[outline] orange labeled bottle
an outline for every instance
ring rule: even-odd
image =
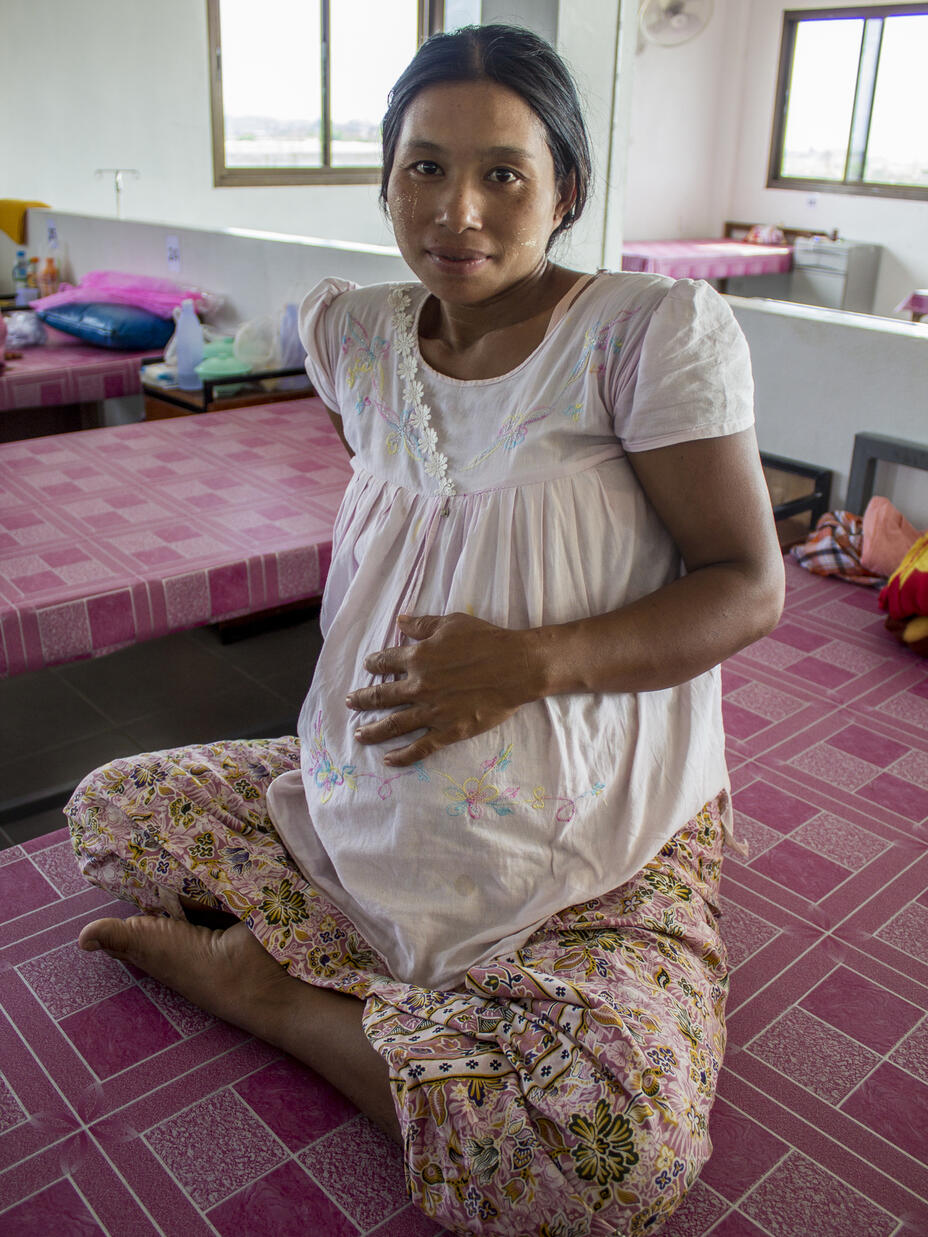
[[[44,297],[52,295],[57,291],[59,283],[59,274],[57,266],[53,257],[49,256],[45,260],[43,265],[38,275],[38,284],[40,295]]]

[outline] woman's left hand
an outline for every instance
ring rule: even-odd
[[[427,733],[405,746],[394,749],[384,758],[387,765],[409,766],[443,747],[481,733],[505,721],[523,704],[538,697],[532,686],[525,632],[499,627],[461,612],[443,616],[397,617],[397,627],[415,643],[378,651],[365,658],[365,669],[377,676],[401,676],[396,680],[353,690],[345,700],[349,708],[358,711],[391,709],[389,716],[359,727],[354,736],[363,744],[377,744],[425,728]]]

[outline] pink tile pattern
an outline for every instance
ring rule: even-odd
[[[339,1199],[340,1205],[362,1231],[376,1225],[387,1215],[400,1210],[407,1202],[403,1167],[387,1137],[366,1118],[358,1115],[325,1137],[316,1141],[298,1156],[299,1160],[311,1175],[330,1195]],[[347,1180],[343,1169],[346,1163],[365,1164],[365,1171]]]
[[[131,352],[115,351],[77,342],[73,337],[49,329],[46,345],[23,349],[21,357],[9,361],[0,376],[0,411],[84,402],[135,394],[140,391],[140,363],[142,358],[154,355],[158,350]]]
[[[0,677],[102,654],[128,644],[320,595],[329,567],[333,521],[350,474],[349,460],[319,400],[312,398],[0,444]]]
[[[710,1124],[715,1153],[663,1237],[910,1237],[928,1231],[928,963],[923,947],[928,911],[926,826],[901,796],[866,793],[883,776],[924,792],[919,776],[928,752],[928,671],[884,632],[871,591],[811,576],[789,563],[785,640],[767,640],[797,658],[777,669],[748,648],[724,669],[726,704],[757,720],[750,733],[731,737],[733,803],[751,854],[725,860],[721,921],[732,967],[728,1051]],[[83,923],[103,913],[129,913],[126,907],[70,879],[63,831],[0,853],[0,1064],[0,1232],[45,1233],[279,1237],[440,1237],[444,1230],[406,1200],[400,1154],[331,1086],[305,1067],[199,1011],[152,980],[109,958],[81,955],[73,944]],[[833,663],[851,676],[821,690],[793,668],[836,642],[848,653]],[[869,762],[877,772],[864,786],[847,783],[842,757]],[[813,749],[836,757],[805,768],[794,758]],[[255,426],[256,449],[274,454],[274,444]],[[278,519],[291,500],[278,492]],[[190,521],[175,512],[175,532]]]
[[[708,279],[783,272],[790,270],[792,265],[792,248],[788,246],[758,245],[718,238],[686,240],[625,242],[622,252],[622,269],[626,271],[644,271],[668,275],[674,278]]]

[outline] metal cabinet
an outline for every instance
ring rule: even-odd
[[[811,237],[797,239],[795,243],[788,300],[802,303],[865,313],[872,313],[881,246],[869,243]]]
[[[865,313],[872,312],[881,250],[880,245],[846,240],[831,240],[825,237],[799,237],[794,242],[793,265],[789,273],[734,277],[727,280],[725,290],[732,295],[782,300]]]

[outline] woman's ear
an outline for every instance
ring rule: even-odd
[[[575,174],[572,170],[562,183],[560,195],[555,209],[556,227],[560,226],[565,219],[571,220],[577,195]]]

